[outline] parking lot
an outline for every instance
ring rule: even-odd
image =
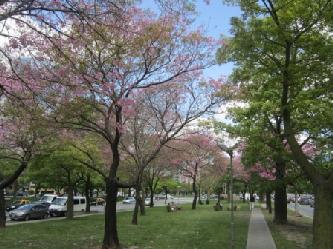
[[[65,219],[65,217],[49,217],[46,219],[33,220],[25,221],[14,221],[10,220],[8,216],[8,212],[6,212],[7,220],[7,225],[9,226],[19,224],[33,223],[50,221],[51,220],[58,220]],[[83,212],[75,212],[74,216],[77,217],[83,217],[89,215],[98,213],[103,214],[104,212],[104,206],[100,205],[96,205],[98,206],[91,206],[91,213],[88,214]],[[123,204],[122,202],[118,202],[117,205],[117,211],[119,212],[132,211],[134,208],[135,204]],[[180,198],[168,199],[167,202],[171,202],[172,201],[176,203],[176,204],[180,204],[191,203],[193,199],[191,197],[188,197],[184,198]],[[165,200],[155,200],[154,203],[155,206],[164,206],[165,204]]]

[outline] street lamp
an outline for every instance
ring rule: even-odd
[[[230,159],[229,167],[230,184],[229,188],[230,198],[230,209],[231,213],[230,234],[230,249],[234,249],[234,208],[233,189],[233,152],[236,147],[237,149],[238,144],[236,144],[230,147],[228,147],[225,145],[221,143],[217,142],[218,145],[220,149],[228,154]]]

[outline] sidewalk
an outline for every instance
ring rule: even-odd
[[[269,229],[265,220],[262,212],[260,208],[256,208],[252,210],[248,234],[247,245],[247,249],[276,249],[276,246]]]

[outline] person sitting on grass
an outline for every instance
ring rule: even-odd
[[[219,202],[217,202],[214,207],[214,210],[217,211],[222,211],[223,209],[223,205]]]

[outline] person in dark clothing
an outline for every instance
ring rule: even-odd
[[[252,194],[250,197],[250,210],[253,210],[255,202],[255,198]]]

